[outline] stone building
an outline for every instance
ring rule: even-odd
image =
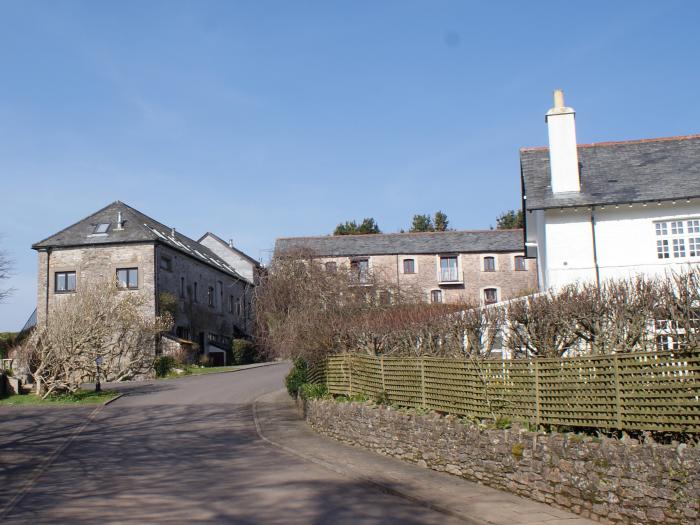
[[[450,303],[465,301],[477,301],[490,304],[538,290],[536,261],[525,259],[523,249],[523,232],[519,229],[508,230],[459,231],[281,238],[276,241],[275,254],[291,253],[295,250],[302,250],[320,259],[328,271],[335,271],[341,264],[351,269],[361,284],[370,285],[378,279],[388,284],[399,293],[405,291],[419,294],[425,301]]]
[[[170,340],[192,341],[217,364],[224,364],[226,352],[233,337],[246,337],[251,331],[250,300],[254,283],[245,279],[224,259],[205,246],[121,202],[117,201],[32,246],[38,253],[39,261],[37,311],[37,325],[43,326],[65,296],[78,292],[82,286],[91,282],[114,280],[125,290],[146,293],[149,299],[146,313],[155,316],[167,305],[175,317]]]

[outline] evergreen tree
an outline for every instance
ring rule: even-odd
[[[374,218],[366,218],[358,225],[356,221],[348,221],[338,224],[335,229],[333,235],[346,235],[369,234],[375,234],[382,233]]]
[[[441,211],[436,211],[434,218],[434,231],[447,231],[448,229],[449,222],[446,214]]]
[[[503,229],[524,228],[524,218],[522,209],[517,211],[513,210],[508,210],[500,215],[496,220],[497,224],[497,229]]]
[[[431,217],[428,215],[416,214],[413,218],[412,226],[411,227],[410,232],[424,232],[435,231],[435,229]]]

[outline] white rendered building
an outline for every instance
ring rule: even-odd
[[[520,149],[526,255],[537,260],[540,289],[557,288],[570,283],[586,281],[600,282],[610,278],[626,277],[641,273],[658,274],[681,270],[689,265],[700,263],[700,135],[576,145],[574,110],[565,106],[562,91],[556,91],[554,106],[546,115],[550,147]]]

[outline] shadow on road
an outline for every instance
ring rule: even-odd
[[[385,494],[365,484],[348,479],[263,444],[254,431],[251,405],[210,404],[122,407],[106,406],[37,482],[9,516],[8,523],[94,523],[98,521],[142,523],[309,523],[313,524],[334,523],[450,523],[451,519],[425,508]],[[42,439],[34,421],[16,440],[0,440],[0,454],[13,451],[18,463],[0,471],[0,486],[18,487],[13,481],[36,466],[38,458],[56,443],[56,437],[68,437],[86,415],[72,412],[68,418],[51,422],[51,436]],[[35,451],[36,456],[16,454],[22,449]],[[167,383],[141,386],[167,389]]]

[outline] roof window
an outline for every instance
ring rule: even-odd
[[[96,234],[106,234],[109,228],[110,224],[108,223],[101,223],[96,225],[93,233]]]

